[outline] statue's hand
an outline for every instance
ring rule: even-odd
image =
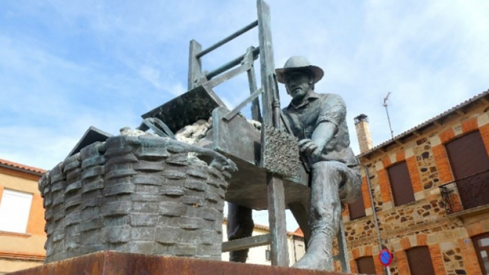
[[[304,139],[299,141],[299,149],[302,154],[310,156],[314,160],[318,159],[319,158],[321,154],[321,150],[320,150],[315,142],[310,139]]]

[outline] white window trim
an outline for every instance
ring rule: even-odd
[[[28,223],[30,214],[30,210],[32,202],[33,194],[24,192],[7,189],[4,189],[3,193],[1,197],[0,206],[0,231],[12,232],[21,233],[26,233]]]

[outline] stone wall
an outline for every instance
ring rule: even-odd
[[[480,228],[476,233],[471,231],[463,217],[447,213],[444,202],[440,194],[439,186],[454,180],[444,144],[467,133],[479,130],[489,153],[489,115],[487,111],[489,103],[486,99],[475,102],[462,110],[455,110],[443,119],[422,130],[418,130],[382,148],[377,149],[361,157],[362,163],[367,166],[375,210],[377,215],[380,232],[384,247],[390,249],[394,255],[394,261],[390,267],[391,274],[410,274],[406,253],[408,249],[418,246],[428,246],[436,274],[479,274],[480,270],[471,237],[489,231],[489,220],[486,229]],[[365,217],[350,221],[347,209],[343,214],[352,272],[356,271],[356,259],[366,256],[373,256],[377,274],[383,274],[383,268],[378,260],[379,248],[371,204],[365,171],[362,171],[363,175],[362,191],[366,213]],[[411,180],[415,201],[397,207],[392,197],[387,169],[392,165],[402,161],[406,162]],[[480,215],[475,217],[478,223],[486,219]]]
[[[92,144],[59,164],[40,180],[39,187],[44,198],[47,239],[45,248],[47,252],[46,262],[50,262],[103,250],[112,250],[148,254],[183,256],[219,260],[221,256],[222,226],[224,198],[229,179],[236,168],[234,163],[213,151],[189,145],[169,139],[147,135],[139,136],[118,136],[109,138],[106,142]],[[196,152],[207,157],[210,164],[188,154]]]

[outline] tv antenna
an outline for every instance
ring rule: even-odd
[[[392,92],[388,92],[388,93],[384,99],[383,104],[383,105],[385,108],[388,121],[390,131],[392,140],[394,138],[393,133],[393,131],[391,125],[388,109],[388,105],[387,102],[389,97],[391,93]]]

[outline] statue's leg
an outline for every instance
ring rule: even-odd
[[[309,214],[308,221],[311,232],[311,237],[308,243],[308,248],[305,256],[293,266],[299,268],[331,271],[335,269],[332,254],[332,246],[338,229],[341,216],[341,206],[338,191],[339,186],[344,180],[345,175],[340,167],[340,163],[331,161],[331,162],[322,161],[313,165],[312,174],[311,194],[309,204]]]
[[[238,239],[252,236],[254,225],[252,217],[252,209],[241,206],[228,202],[228,207],[227,230],[228,240]],[[246,262],[248,254],[248,248],[243,250],[233,251],[230,252],[230,262]]]

